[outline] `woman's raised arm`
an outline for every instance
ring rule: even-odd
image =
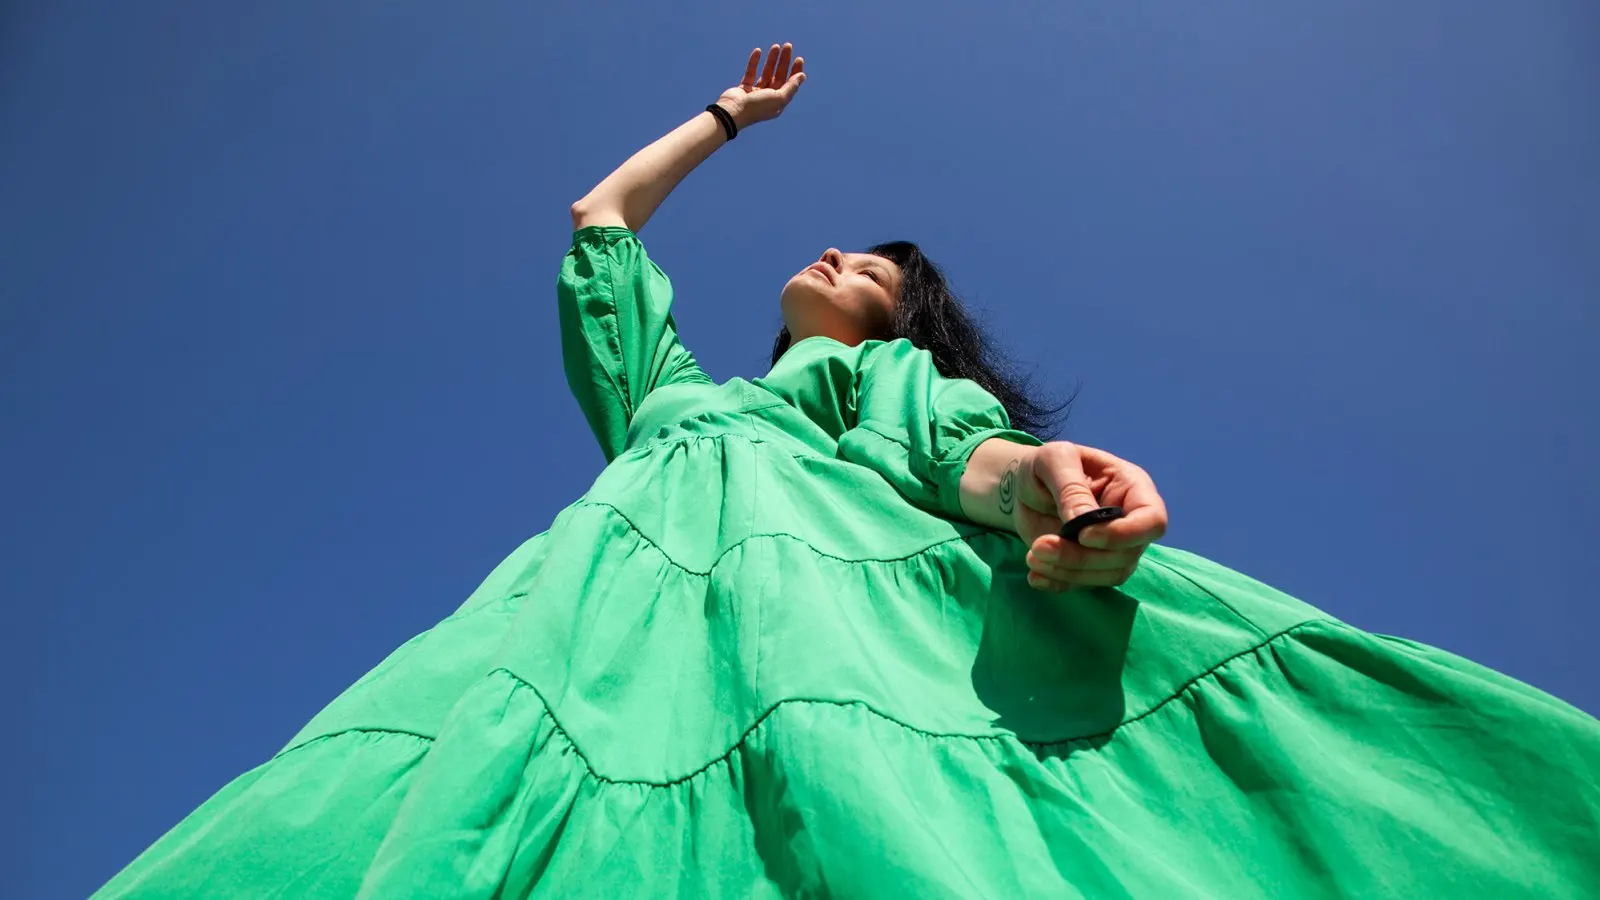
[[[722,125],[712,111],[706,109],[635,154],[570,207],[574,230],[593,225],[621,226],[638,233],[670,192],[695,168],[728,140]],[[803,58],[794,57],[791,66],[792,44],[772,45],[764,68],[758,73],[761,49],[752,50],[742,82],[724,92],[717,101],[731,116],[738,129],[779,116],[804,81]]]

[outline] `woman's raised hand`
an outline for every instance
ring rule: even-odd
[[[771,45],[764,67],[760,67],[761,49],[757,48],[751,51],[742,82],[722,93],[718,102],[727,108],[740,128],[778,117],[793,98],[805,79],[803,57],[793,57],[791,66],[792,44]]]
[[[1119,586],[1131,576],[1147,546],[1163,536],[1168,524],[1166,507],[1149,475],[1142,468],[1096,448],[1057,440],[1038,447],[1018,471],[1015,524],[1028,549],[1029,583],[1040,590],[1063,591],[1075,586]],[[1125,517],[1086,528],[1073,543],[1059,535],[1063,522],[1102,506],[1122,506]]]

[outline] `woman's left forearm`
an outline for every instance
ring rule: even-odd
[[[1000,530],[1016,532],[1015,509],[1019,492],[1018,480],[1023,472],[1030,471],[1030,461],[1039,448],[999,438],[991,438],[978,446],[971,455],[959,484],[959,494],[963,513],[973,522]]]
[[[710,111],[703,111],[633,155],[571,207],[574,229],[590,225],[621,225],[635,232],[640,231],[669,194],[696,168],[727,141],[723,128]],[[734,109],[736,124],[743,111]],[[722,101],[725,107],[736,106],[729,101]]]

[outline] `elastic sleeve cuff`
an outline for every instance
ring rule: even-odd
[[[572,235],[572,241],[574,245],[586,242],[594,242],[604,245],[608,245],[620,239],[629,239],[638,240],[638,234],[625,226],[617,225],[589,225],[573,230]]]
[[[976,432],[953,447],[938,466],[937,498],[941,509],[948,517],[959,519],[966,518],[962,508],[959,486],[973,452],[985,441],[997,438],[1028,446],[1040,446],[1044,442],[1027,432],[1008,428],[995,428]]]

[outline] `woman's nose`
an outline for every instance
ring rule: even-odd
[[[842,261],[842,253],[835,248],[829,247],[821,256],[820,261],[837,269],[841,267]]]

